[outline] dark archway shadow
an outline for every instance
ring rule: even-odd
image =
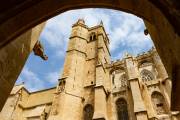
[[[4,12],[1,12],[0,23],[0,35],[1,40],[0,43],[0,47],[1,47],[6,44],[10,41],[26,31],[42,22],[43,22],[63,12],[70,10],[86,8],[107,8],[111,9],[118,10],[130,13],[142,18],[143,19],[152,24],[155,24],[155,20],[154,16],[163,16],[159,9],[155,7],[152,3],[146,0],[140,0],[136,1],[132,0],[119,0],[121,1],[115,0],[110,1],[108,0],[93,1],[79,0],[63,0],[59,1],[57,0],[53,1],[49,0],[44,0],[42,1],[38,0],[35,2],[31,0],[30,1],[26,1],[24,2],[7,4],[7,7]]]

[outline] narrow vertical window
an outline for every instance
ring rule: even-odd
[[[93,37],[93,40],[96,40],[96,35],[94,33]]]
[[[95,32],[92,32],[90,35],[90,41],[92,41],[96,40],[96,36],[97,37]]]
[[[93,36],[90,36],[90,41],[94,40],[93,39]]]
[[[113,72],[112,77],[112,84],[114,85],[115,74]]]

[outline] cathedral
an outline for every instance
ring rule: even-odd
[[[85,23],[83,19],[79,19],[76,23],[72,25],[72,31],[69,40],[68,48],[67,48],[63,70],[62,74],[56,87],[34,92],[29,92],[23,85],[15,85],[7,101],[0,114],[0,120],[179,120],[180,118],[179,111],[170,111],[171,85],[171,80],[168,76],[155,48],[136,56],[133,56],[127,53],[124,56],[121,60],[111,61],[111,54],[109,48],[110,41],[106,33],[102,21],[99,25],[92,27],[88,27]]]

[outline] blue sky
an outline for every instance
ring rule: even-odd
[[[145,36],[143,32],[145,28],[143,20],[133,15],[126,13],[118,11],[107,9],[82,9],[78,10],[74,10],[68,11],[50,19],[46,23],[46,25],[40,36],[39,40],[44,44],[45,52],[48,56],[48,61],[44,61],[40,58],[31,53],[16,83],[17,84],[24,82],[27,89],[31,91],[35,91],[55,86],[62,71],[63,66],[64,62],[65,51],[66,51],[72,24],[76,22],[79,18],[83,18],[86,24],[90,27],[97,25],[102,20],[106,31],[109,35],[110,43],[110,49],[112,60],[121,59],[126,52],[127,52],[133,55],[136,55],[145,51],[149,50],[153,45],[152,41],[149,35]]]

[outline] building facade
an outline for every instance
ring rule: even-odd
[[[164,67],[155,49],[153,48],[147,52],[134,57],[128,54],[125,55],[123,59],[115,61],[111,61],[111,55],[109,49],[110,41],[106,33],[102,22],[98,25],[90,28],[86,26],[84,20],[80,19],[72,26],[72,33],[71,33],[62,74],[57,86],[58,87],[31,93],[21,85],[14,87],[5,105],[0,114],[0,118],[3,120],[179,120],[179,111],[174,112],[170,111],[171,79],[168,77]]]

